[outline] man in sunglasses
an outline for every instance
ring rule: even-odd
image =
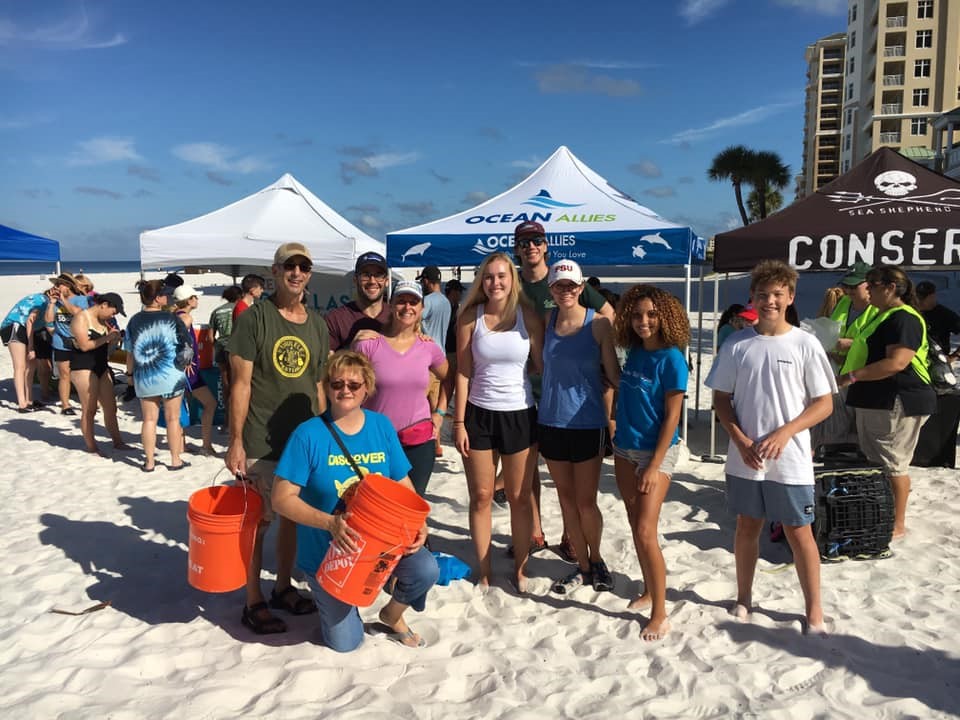
[[[514,254],[519,259],[522,290],[545,321],[555,306],[547,281],[549,251],[544,227],[537,221],[526,221],[516,226],[514,234]],[[595,310],[597,314],[607,317],[612,323],[614,319],[614,309],[599,292],[589,285],[585,285],[579,299],[581,305]],[[541,526],[539,508],[540,485],[538,468],[534,478],[534,542],[530,548],[545,549],[546,545]],[[557,550],[562,557],[570,562],[576,562],[574,551],[564,532],[561,543]],[[608,411],[612,411],[613,393],[610,389],[604,394]],[[539,378],[534,378],[534,393],[538,401],[540,392]]]
[[[263,514],[257,533],[246,585],[246,600],[241,621],[257,634],[278,633],[287,630],[284,621],[270,613],[273,608],[297,615],[316,611],[313,600],[300,594],[291,582],[296,549],[296,525],[287,518],[279,517],[277,543],[277,579],[268,604],[261,590],[260,579],[264,536],[274,515],[271,496],[275,468],[289,436],[299,424],[319,414],[325,407],[325,397],[321,382],[323,365],[329,353],[329,336],[326,323],[320,313],[307,307],[302,300],[313,270],[310,250],[300,243],[285,243],[277,249],[271,270],[277,291],[265,301],[258,302],[238,317],[228,344],[231,374],[230,422],[230,443],[225,463],[232,473],[241,475],[260,492]]]
[[[385,300],[387,289],[389,285],[389,270],[385,258],[378,253],[371,251],[358,256],[355,266],[354,279],[356,290],[356,299],[327,313],[326,320],[330,338],[330,352],[348,348],[359,330],[369,329],[380,332],[390,317],[390,306]]]

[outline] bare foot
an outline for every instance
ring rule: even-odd
[[[665,617],[663,618],[651,619],[641,630],[640,636],[643,641],[657,641],[663,639],[667,634],[671,628],[670,624]]]
[[[630,602],[627,607],[628,610],[642,610],[651,606],[652,602],[650,597],[646,592]]]
[[[897,539],[901,539],[906,536],[907,532],[905,528],[897,528],[895,527],[892,534],[892,539],[896,540]]]
[[[803,629],[803,634],[813,636],[826,637],[828,634],[825,622],[821,620],[820,622],[815,623],[808,620],[804,622]]]
[[[511,584],[518,594],[523,595],[527,593],[528,587],[528,579],[522,572],[518,572],[514,577]]]
[[[107,457],[98,446],[93,448],[87,448],[86,451],[87,453],[97,455],[101,457]]]
[[[749,618],[750,612],[750,608],[745,604],[738,602],[733,605],[730,611],[730,614],[741,621],[745,621]]]
[[[212,447],[204,447],[201,451],[201,455],[205,457],[217,457],[216,450]]]

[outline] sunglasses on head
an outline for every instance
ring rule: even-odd
[[[533,245],[541,245],[546,244],[546,238],[542,236],[534,236],[532,237],[525,237],[516,241],[516,246],[521,249],[525,249]]]
[[[286,261],[283,265],[284,270],[291,272],[298,268],[302,273],[308,273],[312,271],[312,264],[308,261],[303,261],[299,262],[293,261]]]
[[[338,379],[329,381],[329,386],[334,390],[340,391],[346,387],[351,392],[357,392],[364,386],[365,382],[350,381],[346,381],[342,379]]]

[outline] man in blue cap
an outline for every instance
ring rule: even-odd
[[[385,297],[389,286],[389,271],[386,260],[381,254],[372,251],[364,253],[357,258],[354,275],[356,299],[327,313],[326,320],[330,337],[330,352],[348,348],[359,330],[369,329],[380,332],[390,316],[390,307]]]

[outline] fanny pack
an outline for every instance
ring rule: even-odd
[[[401,445],[406,446],[413,446],[423,444],[433,439],[434,429],[431,419],[425,419],[419,420],[397,431]]]

